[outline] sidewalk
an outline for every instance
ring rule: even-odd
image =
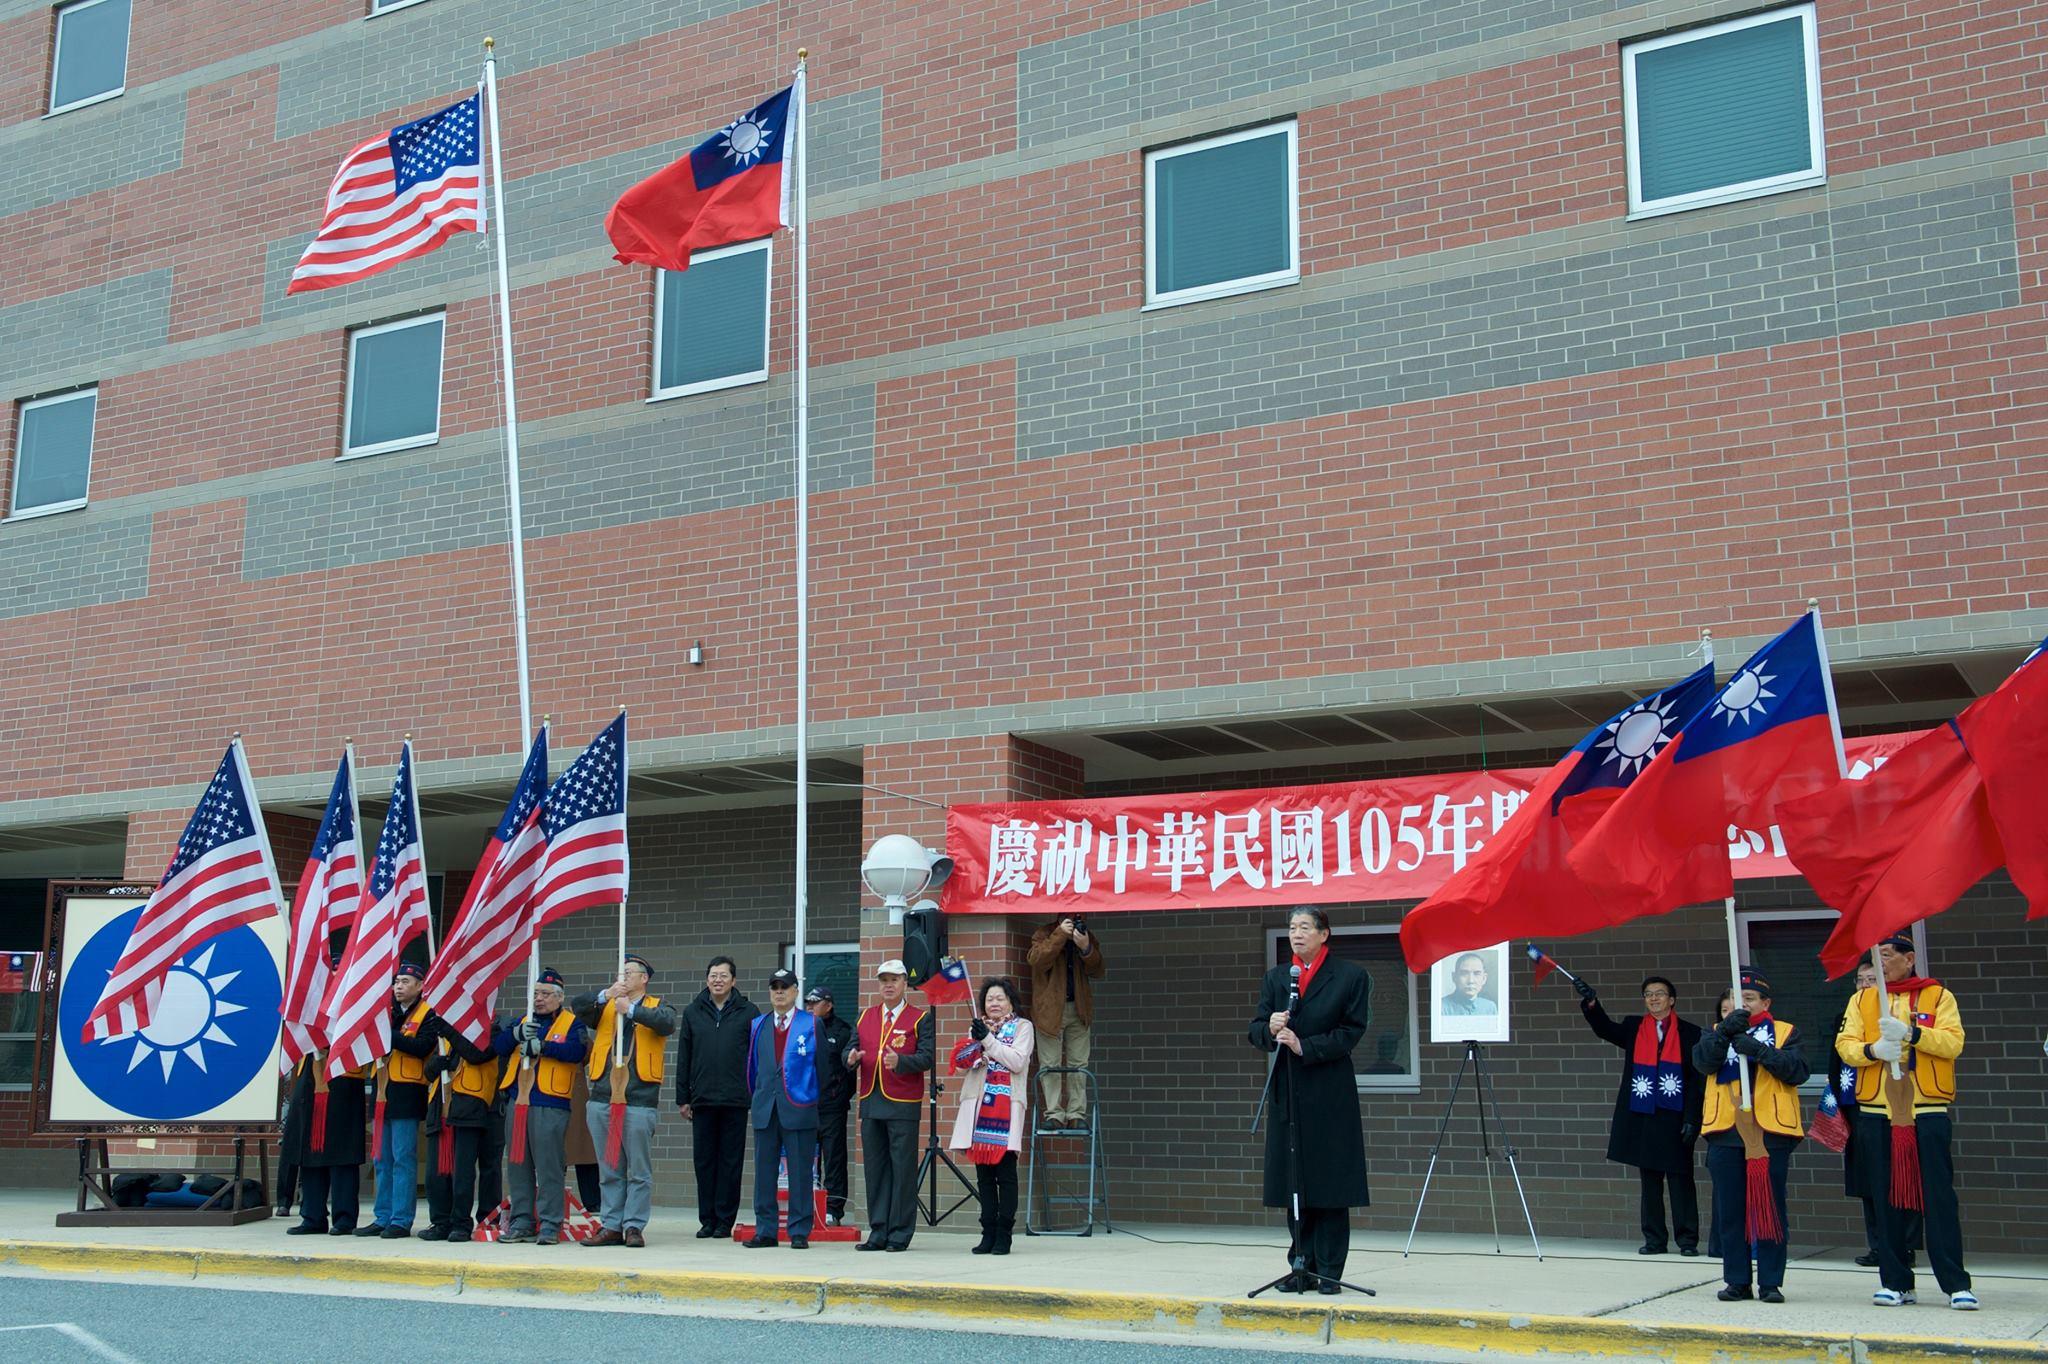
[[[1539,1263],[1522,1239],[1494,1254],[1491,1238],[1424,1234],[1404,1260],[1405,1230],[1357,1233],[1347,1278],[1378,1291],[1378,1298],[1242,1295],[1283,1270],[1284,1235],[1267,1228],[1138,1226],[1085,1238],[1021,1238],[1008,1258],[970,1256],[970,1228],[921,1230],[907,1255],[864,1255],[843,1244],[761,1250],[693,1239],[694,1217],[681,1209],[657,1208],[646,1250],[285,1237],[286,1218],[221,1229],[56,1229],[53,1218],[71,1205],[62,1191],[0,1190],[0,1265],[17,1270],[396,1284],[453,1294],[499,1291],[623,1295],[703,1309],[788,1314],[918,1314],[1009,1330],[1060,1321],[1079,1329],[1130,1330],[1457,1354],[1570,1355],[1671,1360],[1914,1359],[2048,1360],[2048,1258],[1987,1257],[1971,1264],[1984,1311],[1955,1314],[1924,1274],[1921,1306],[1888,1310],[1869,1306],[1876,1273],[1853,1266],[1851,1251],[1809,1247],[1788,1273],[1784,1306],[1716,1302],[1717,1268],[1709,1260],[1635,1256],[1633,1243],[1554,1238]]]

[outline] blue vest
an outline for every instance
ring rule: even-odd
[[[792,1012],[780,1075],[775,1074],[774,1016],[771,1009],[751,1021],[746,1075],[750,1094],[761,1095],[765,1089],[778,1089],[787,1101],[799,1107],[814,1108],[818,1100],[819,1080],[817,1065],[820,1044],[815,1017],[800,1008]]]

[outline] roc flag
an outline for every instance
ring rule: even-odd
[[[1705,667],[1622,710],[1590,732],[1542,778],[1507,823],[1446,883],[1402,919],[1402,950],[1412,970],[1427,971],[1432,963],[1453,954],[1513,938],[1570,936],[1625,921],[1639,913],[1626,898],[1591,893],[1567,865],[1567,813],[1581,825],[1619,796],[1676,737],[1682,723],[1708,699],[1713,689],[1712,668]]]
[[[1971,759],[1982,776],[1991,819],[2004,849],[2006,869],[2029,902],[2029,918],[2048,917],[2048,654],[2045,640],[1998,689],[1969,706],[1956,722]]]
[[[948,1003],[964,1001],[970,998],[972,991],[968,969],[964,961],[949,954],[942,958],[937,972],[918,987],[931,1003]]]
[[[352,753],[345,750],[338,767],[322,820],[301,876],[290,918],[286,983],[280,1006],[283,1022],[279,1063],[281,1073],[289,1074],[302,1058],[326,1046],[322,1010],[331,974],[330,943],[334,933],[354,920],[363,889]]]
[[[793,179],[784,166],[802,107],[803,76],[793,84],[736,119],[679,160],[628,189],[607,214],[604,225],[619,262],[647,264],[673,271],[688,270],[692,252],[767,237],[790,222]]]
[[[25,993],[34,991],[41,975],[41,954],[34,952],[0,953],[0,993]]]
[[[1635,782],[1575,844],[1567,857],[1572,870],[1600,894],[1622,896],[1641,905],[1639,913],[1662,913],[1679,905],[1729,897],[1733,884],[1727,849],[1732,822],[1760,828],[1775,823],[1779,803],[1841,780],[1839,740],[1817,612],[1809,611],[1749,659],[1646,768]]]

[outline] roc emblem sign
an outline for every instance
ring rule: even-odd
[[[266,1123],[276,1119],[284,925],[276,918],[232,929],[180,957],[161,985],[147,1027],[100,1041],[82,1041],[85,1025],[143,907],[138,900],[77,896],[66,902],[56,1048],[51,1078],[50,1122],[113,1124],[155,1122]]]

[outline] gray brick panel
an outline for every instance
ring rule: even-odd
[[[325,481],[249,497],[244,533],[243,577],[254,580],[451,551],[503,541],[505,520],[502,465],[496,440],[471,436],[442,446],[334,462]]]
[[[168,268],[0,308],[0,374],[11,387],[8,396],[28,396],[18,383],[26,377],[84,365],[99,355],[140,353],[167,343],[172,271]]]
[[[12,523],[0,531],[0,620],[142,598],[147,595],[152,523],[150,514],[125,514],[101,508],[88,508],[83,511]]]
[[[186,117],[185,95],[181,92],[135,93],[16,128],[0,145],[0,217],[31,211],[64,200],[120,186],[179,168],[182,163]]]
[[[2001,179],[1837,210],[1836,249],[1845,255],[1840,322],[1828,268],[1826,211],[1722,227],[1508,269],[1366,293],[1322,298],[1320,283],[1223,312],[1208,304],[1153,319],[1145,335],[1100,339],[1019,359],[1018,451],[1025,458],[1066,454],[1759,348],[1854,330],[2009,306],[2019,299],[2008,181]]]
[[[811,123],[808,142],[813,168],[807,188],[813,196],[881,182],[882,92],[871,88],[816,102],[810,107]]]
[[[1054,40],[1019,53],[1017,73],[1018,143],[1026,148],[1220,104],[1233,99],[1430,56],[1562,23],[1606,16],[1626,7],[1626,0],[1416,0],[1398,5],[1379,0],[1306,0],[1283,9],[1266,0],[1210,0],[1134,21]]]

